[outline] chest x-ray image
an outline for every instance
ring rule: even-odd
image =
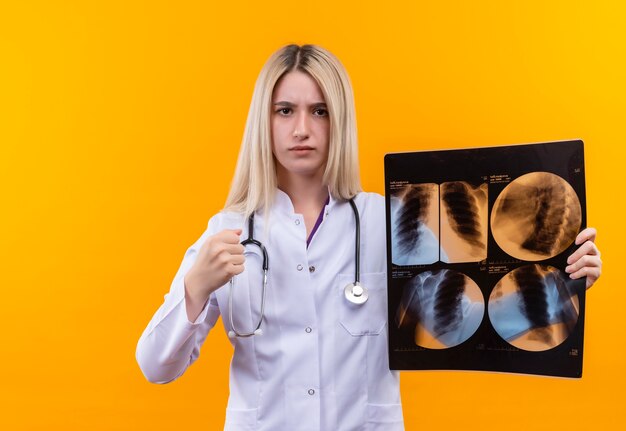
[[[586,225],[584,145],[580,140],[492,147],[418,151],[385,155],[389,361],[390,368],[396,370],[469,370],[507,372],[578,378],[582,376],[585,303],[585,279],[571,280],[564,271],[568,256],[576,250],[575,237]]]
[[[392,258],[393,263],[397,265],[413,265],[430,264],[439,260],[439,231],[438,227],[439,213],[439,192],[437,184],[406,184],[394,189],[391,196]]]
[[[473,334],[479,326],[484,314],[484,303],[482,294],[476,283],[467,276],[457,271],[444,269],[433,271],[426,271],[418,274],[412,278],[405,284],[401,300],[397,310],[395,320],[398,328],[414,330],[414,340],[416,345],[433,349],[440,349],[452,347],[464,342]]]
[[[487,186],[486,182],[475,186],[464,180],[440,184],[408,184],[394,189],[390,198],[392,235],[392,262],[396,265],[418,265],[431,264],[438,261],[449,263],[476,262],[484,260],[487,256],[487,227],[488,223]]]
[[[570,280],[567,274],[551,266],[532,264],[520,267],[507,274],[497,283],[490,296],[488,307],[488,314],[491,322],[497,333],[511,345],[527,351],[541,351],[550,349],[562,343],[573,331],[578,319],[579,305],[577,294],[568,284]]]
[[[502,191],[495,202],[491,217],[491,227],[494,238],[500,247],[510,255],[516,258],[529,261],[537,261],[553,257],[564,251],[574,241],[581,226],[581,205],[575,191],[565,180],[554,174],[546,172],[532,172],[515,179]]]
[[[444,182],[440,185],[441,205],[441,246],[442,256],[441,261],[449,263],[476,262],[486,259],[487,253],[488,212],[487,191],[487,182],[476,186],[465,181]]]

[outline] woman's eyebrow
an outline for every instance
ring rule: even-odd
[[[297,105],[293,103],[286,101],[277,101],[279,102],[274,102],[273,105],[278,106],[294,107]],[[324,102],[315,102],[311,104],[308,106],[315,107],[326,107],[326,103]]]

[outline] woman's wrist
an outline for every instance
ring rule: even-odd
[[[187,274],[184,279],[185,300],[188,318],[191,322],[195,321],[209,298],[211,292],[205,292],[196,285],[193,280],[193,275]]]

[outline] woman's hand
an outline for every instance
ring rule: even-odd
[[[602,269],[602,262],[600,258],[600,252],[594,243],[597,233],[596,229],[589,227],[580,232],[576,238],[575,243],[580,246],[567,260],[568,265],[564,270],[570,274],[570,278],[577,279],[586,276],[586,288],[591,287],[600,276]]]
[[[232,277],[244,271],[244,246],[240,244],[239,236],[243,232],[239,229],[233,230],[227,229],[207,238],[199,251],[196,261],[184,277],[186,306],[189,320],[194,321],[200,313],[211,293],[229,281]]]

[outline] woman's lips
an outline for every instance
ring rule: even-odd
[[[297,146],[289,148],[291,149],[288,150],[297,154],[305,154],[314,150],[314,148],[309,146]]]

